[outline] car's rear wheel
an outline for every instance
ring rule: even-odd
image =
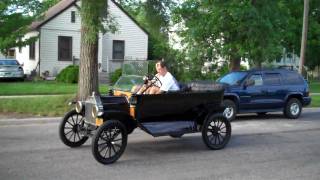
[[[81,134],[80,132],[84,122],[84,117],[80,114],[75,111],[76,110],[72,110],[66,114],[60,123],[59,130],[59,134],[60,138],[64,144],[70,147],[78,147],[85,143],[87,141],[88,137]]]
[[[202,132],[202,136],[203,140],[207,147],[214,150],[218,150],[224,148],[229,141],[231,136],[231,125],[230,121],[227,120],[226,117],[221,114],[213,114],[207,118],[203,125]]]
[[[101,126],[98,129],[92,140],[92,152],[95,159],[99,162],[103,164],[110,164],[116,162],[121,156],[125,150],[127,143],[127,132],[125,126],[120,121],[116,120],[108,120]]]
[[[223,113],[223,114],[229,122],[230,121],[231,121],[235,119],[237,111],[237,108],[235,102],[231,100],[227,99],[226,98],[223,102],[224,107],[225,105],[225,109]]]
[[[302,110],[302,106],[300,101],[296,98],[292,98],[290,99],[289,99],[286,105],[284,110],[284,114],[287,118],[294,119],[298,118],[301,114]]]

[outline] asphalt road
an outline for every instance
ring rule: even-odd
[[[0,180],[27,179],[38,180],[49,179],[64,179],[69,180],[78,179],[108,179],[113,180],[122,179],[138,180],[149,179],[171,179],[185,180],[194,179],[199,180],[228,179],[320,179],[320,109],[305,109],[300,119],[296,120],[289,120],[284,118],[279,114],[268,115],[263,117],[251,116],[242,116],[232,123],[232,137],[229,144],[225,149],[217,151],[208,150],[203,143],[200,134],[191,134],[179,139],[167,137],[154,138],[138,129],[129,137],[127,149],[119,161],[114,164],[106,166],[96,162],[91,153],[91,139],[82,147],[74,149],[68,148],[60,142],[58,135],[58,121],[54,119],[39,120],[29,119],[25,121],[17,120],[0,120]]]

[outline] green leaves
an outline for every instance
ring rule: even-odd
[[[191,0],[187,0],[175,12],[175,18],[176,22],[184,21],[186,28],[180,35],[184,37],[185,42],[188,46],[188,49],[198,48],[198,52],[202,52],[193,57],[196,63],[202,63],[201,57],[205,56],[212,60],[222,57],[231,60],[238,57],[248,59],[259,64],[260,62],[272,59],[282,51],[280,46],[284,23],[282,18],[282,14],[280,10],[280,4],[276,1],[258,0],[260,1],[248,0],[244,0],[240,1],[236,0],[225,1],[219,0],[196,1]],[[194,46],[195,43],[201,46]]]

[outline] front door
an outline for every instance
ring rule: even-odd
[[[248,80],[253,80],[254,82],[254,84],[250,86],[243,86],[243,90],[240,93],[240,111],[248,111],[266,108],[266,103],[265,101],[266,97],[266,93],[265,86],[263,80],[262,74],[259,72],[260,73],[255,73],[250,75],[248,78]]]

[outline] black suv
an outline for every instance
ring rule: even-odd
[[[306,106],[311,103],[311,99],[309,96],[309,87],[306,81],[297,72],[284,69],[274,69],[272,70],[258,70],[240,71],[232,72],[220,78],[217,82],[225,86],[224,102],[225,108],[224,114],[228,120],[233,120],[237,113],[256,113],[260,115],[266,114],[268,112],[282,111],[286,117],[294,119],[299,117],[302,110],[302,106]]]

